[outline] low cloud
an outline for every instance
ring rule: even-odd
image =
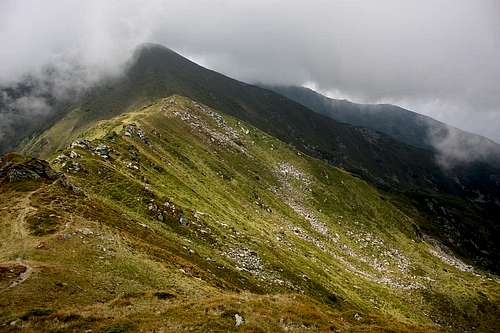
[[[29,74],[44,82],[47,65],[62,73],[63,87],[82,88],[104,76],[118,74],[136,46],[144,42],[156,42],[167,46],[211,68],[244,81],[296,85],[313,82],[323,91],[335,91],[337,97],[346,97],[359,102],[392,101],[410,109],[500,141],[500,62],[500,23],[500,3],[494,0],[474,1],[461,0],[413,1],[383,0],[379,1],[349,1],[313,0],[306,3],[302,1],[243,1],[215,0],[167,1],[111,0],[65,1],[5,0],[0,3],[0,50],[0,86],[16,84]],[[65,90],[55,89],[54,93],[64,95]]]
[[[51,109],[45,98],[36,96],[24,96],[17,98],[12,98],[7,94],[4,91],[0,97],[0,101],[2,101],[3,109],[0,113],[0,145],[8,145],[8,141],[16,135],[15,131],[21,126],[26,127],[30,127],[30,124],[34,122],[44,121],[49,114],[51,114]]]
[[[96,72],[87,67],[81,65],[77,62],[72,62],[63,61],[55,65],[45,66],[36,72],[29,75],[23,75],[19,81],[14,84],[0,86],[0,151],[13,149],[20,139],[31,134],[33,130],[41,130],[56,117],[63,115],[63,110],[58,105],[76,100],[87,88],[91,87],[104,78],[110,76],[109,72]]]
[[[474,136],[466,135],[461,131],[451,127],[445,134],[433,132],[429,133],[429,140],[435,148],[437,152],[436,157],[437,161],[444,169],[448,169],[475,161],[489,161],[494,164],[500,163],[500,150],[498,145],[491,141],[478,136]]]

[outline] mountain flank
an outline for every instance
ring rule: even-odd
[[[261,86],[279,93],[305,106],[314,111],[341,122],[372,129],[390,136],[404,143],[434,151],[446,158],[448,163],[455,164],[465,163],[481,159],[494,165],[500,165],[500,145],[484,137],[463,131],[426,116],[416,113],[394,105],[386,104],[365,104],[353,103],[349,101],[329,98],[308,88],[293,86]]]
[[[460,260],[444,243],[419,229],[420,211],[395,205],[392,198],[369,183],[325,161],[312,157],[242,120],[186,97],[172,96],[151,101],[106,119],[89,122],[76,134],[60,138],[59,150],[47,153],[48,163],[14,153],[0,159],[0,288],[0,331],[73,331],[90,330],[94,332],[154,331],[325,331],[419,332],[494,331],[498,326],[498,277]],[[66,128],[64,121],[55,126]]]
[[[364,127],[358,127],[339,122],[326,115],[319,114],[298,103],[272,91],[237,81],[197,65],[169,49],[158,45],[147,45],[137,50],[127,69],[122,76],[103,82],[89,90],[77,103],[72,104],[63,117],[47,130],[24,142],[20,147],[23,153],[44,158],[50,157],[56,150],[61,149],[99,121],[110,119],[125,112],[154,103],[158,99],[177,94],[187,97],[247,123],[284,142],[303,153],[345,170],[367,181],[382,190],[392,202],[405,211],[418,210],[422,215],[417,227],[443,242],[465,260],[498,273],[499,249],[496,240],[500,234],[496,216],[500,216],[500,166],[486,163],[463,164],[453,168],[442,168],[435,151],[402,142],[386,134]]]

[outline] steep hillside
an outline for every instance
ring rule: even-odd
[[[484,137],[463,131],[431,118],[394,105],[384,104],[359,104],[344,100],[331,99],[308,88],[293,86],[264,86],[319,113],[341,122],[353,125],[369,128],[391,136],[399,141],[415,146],[444,153],[448,150],[448,157],[463,161],[476,159],[489,160],[493,163],[500,163],[500,145]]]
[[[90,90],[70,114],[73,120],[63,134],[77,131],[99,119],[106,119],[120,114],[126,109],[175,94],[183,95],[243,120],[313,156],[323,159],[358,174],[375,183],[396,188],[413,189],[422,187],[439,189],[449,193],[463,193],[463,187],[439,169],[436,164],[433,153],[397,142],[389,137],[364,128],[359,128],[337,122],[328,117],[320,115],[293,101],[271,91],[237,81],[199,66],[169,49],[156,45],[147,45],[138,49],[124,76],[105,82]],[[43,157],[63,142],[56,136],[49,138],[42,135],[34,144],[28,145],[25,151],[31,154],[37,154]]]
[[[418,229],[419,212],[399,210],[386,196],[367,183],[322,161],[306,156],[294,148],[246,123],[183,97],[174,96],[152,102],[131,112],[89,125],[83,133],[61,140],[60,151],[48,155],[50,164],[18,155],[6,155],[0,162],[0,289],[0,331],[89,331],[96,332],[152,331],[177,332],[181,330],[202,331],[391,331],[422,332],[453,331],[493,331],[498,329],[499,278],[470,266],[453,256],[445,246]]]
[[[439,165],[434,152],[401,143],[384,134],[368,129],[341,123],[313,111],[274,92],[237,81],[199,66],[169,49],[156,45],[147,45],[138,50],[123,76],[104,82],[90,90],[62,119],[45,132],[22,145],[23,153],[47,158],[55,149],[62,149],[68,141],[75,138],[99,120],[110,119],[124,112],[173,94],[186,96],[246,122],[307,154],[344,169],[395,195],[399,204],[402,192],[406,198],[401,207],[415,207],[427,215],[418,222],[420,226],[455,250],[462,256],[495,271],[499,270],[500,251],[497,239],[500,233],[496,217],[500,215],[500,165],[495,168],[489,164],[465,165],[457,169],[444,169]]]

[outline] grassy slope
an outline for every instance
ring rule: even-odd
[[[64,166],[52,155],[52,166],[65,172],[71,181],[85,191],[85,195],[72,194],[57,183],[23,183],[3,185],[0,189],[1,202],[0,265],[14,271],[1,270],[0,330],[75,330],[114,331],[164,328],[166,332],[184,329],[204,330],[282,331],[286,330],[403,331],[465,330],[479,327],[483,331],[498,328],[498,278],[485,273],[464,271],[459,261],[441,252],[432,240],[423,241],[413,227],[418,213],[403,213],[365,182],[322,162],[305,156],[283,143],[248,125],[181,97],[170,97],[131,113],[98,123],[79,136],[91,140],[92,148],[102,143],[112,148],[111,159],[105,159],[86,148],[71,149],[79,155]],[[20,278],[14,272],[29,266],[27,279],[9,289],[10,284]],[[84,170],[74,173],[67,166],[76,161]],[[235,327],[235,313],[244,317],[245,324]],[[137,128],[144,132],[146,140],[138,135]]]
[[[199,66],[169,49],[156,45],[149,45],[138,50],[134,59],[123,75],[100,84],[87,92],[64,118],[53,127],[41,134],[25,141],[22,146],[26,154],[45,158],[58,148],[63,148],[66,142],[99,120],[110,119],[124,112],[163,97],[178,94],[189,97],[248,123],[312,156],[322,159],[351,172],[387,191],[396,191],[395,197],[406,196],[406,205],[418,207],[418,211],[425,211],[428,206],[425,199],[433,196],[434,206],[444,208],[452,214],[440,216],[441,208],[435,212],[431,211],[419,226],[450,247],[462,257],[497,273],[500,254],[497,239],[500,234],[500,228],[495,217],[500,214],[499,197],[498,167],[494,170],[488,165],[465,166],[454,170],[443,170],[437,163],[433,152],[403,144],[385,135],[366,129],[340,123],[328,117],[316,113],[301,105],[274,92],[240,82]]]
[[[78,113],[78,122],[68,129],[82,129],[100,119],[108,119],[120,114],[125,110],[153,101],[159,98],[176,94],[183,95],[217,109],[224,113],[245,121],[281,140],[291,144],[309,155],[329,161],[333,164],[356,173],[375,183],[403,189],[414,188],[437,188],[450,193],[461,193],[462,189],[436,166],[433,153],[428,151],[403,144],[385,135],[339,122],[310,110],[302,105],[271,91],[237,81],[213,71],[203,68],[167,48],[157,45],[151,45],[138,49],[129,67],[122,76],[110,80],[92,88],[71,112]],[[24,147],[25,152],[44,157],[64,141],[59,136],[42,133]]]

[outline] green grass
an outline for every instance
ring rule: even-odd
[[[26,222],[31,234],[35,236],[42,236],[54,233],[58,230],[60,225],[60,220],[59,222],[57,217],[54,211],[47,210],[49,211],[40,211],[33,215],[29,216],[26,220]]]
[[[430,331],[471,329],[476,326],[485,331],[499,326],[496,316],[499,297],[496,276],[459,271],[429,253],[430,245],[422,241],[415,230],[417,215],[397,207],[381,193],[362,180],[318,160],[305,156],[286,144],[234,118],[224,116],[224,127],[188,99],[176,96],[95,125],[78,136],[91,140],[91,145],[106,144],[112,149],[111,160],[106,160],[86,149],[74,148],[85,171],[66,175],[70,181],[84,190],[85,195],[76,195],[56,184],[39,183],[35,193],[25,193],[33,210],[26,219],[57,213],[58,228],[52,230],[49,223],[34,223],[46,227],[42,236],[27,235],[23,244],[10,240],[11,221],[16,217],[23,201],[8,202],[21,194],[11,190],[0,192],[7,213],[2,215],[1,240],[9,243],[9,253],[24,252],[23,259],[33,267],[32,275],[21,284],[6,291],[1,301],[0,324],[31,309],[44,307],[58,309],[57,313],[29,321],[31,330],[72,330],[79,325],[93,330],[118,330],[134,322],[133,329],[176,331],[183,329],[198,331],[222,330],[265,331],[305,330],[378,331]],[[148,136],[149,146],[137,136],[124,136],[124,126],[134,122]],[[174,111],[196,116],[202,129],[182,120]],[[299,177],[279,174],[279,168],[285,164],[299,173]],[[234,319],[236,312],[244,317],[245,323],[236,329]],[[397,286],[418,283],[422,288],[408,290]],[[70,319],[52,322],[51,316]],[[68,150],[53,153],[52,159]],[[62,165],[53,162],[52,166],[58,170]],[[229,137],[221,144],[216,138]]]

